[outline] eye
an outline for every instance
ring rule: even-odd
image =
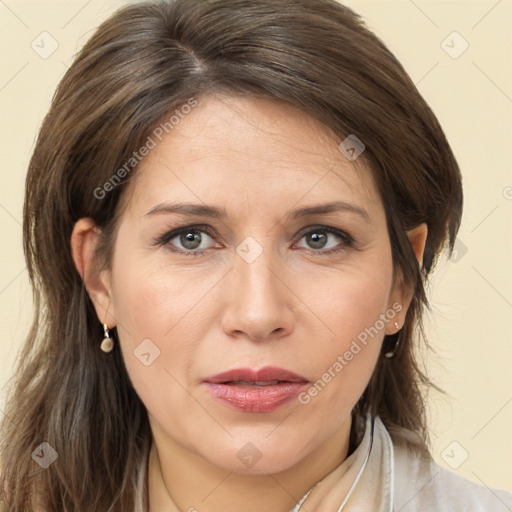
[[[308,232],[303,232],[301,239],[305,239],[309,247],[304,247],[307,249],[313,250],[313,252],[319,252],[323,254],[327,254],[343,250],[354,245],[354,240],[349,234],[337,229],[325,226],[321,226],[313,229],[309,228]],[[333,243],[332,240],[337,238],[342,241],[337,243]],[[328,242],[331,238],[331,243]]]
[[[214,235],[212,231],[205,226],[191,226],[189,227],[180,228],[167,233],[157,240],[157,245],[167,246],[171,251],[181,253],[187,256],[198,256],[211,247],[207,245],[209,238],[211,241]]]

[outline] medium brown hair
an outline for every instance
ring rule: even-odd
[[[35,317],[18,362],[1,429],[1,489],[10,512],[34,511],[37,503],[45,512],[92,511],[97,512],[134,511],[136,476],[152,438],[145,409],[130,381],[119,349],[106,356],[98,347],[104,332],[72,258],[69,241],[76,220],[90,216],[103,231],[99,252],[108,266],[120,205],[128,178],[99,199],[96,193],[144,142],[161,119],[190,100],[215,92],[276,99],[294,105],[325,124],[342,140],[352,133],[367,146],[361,158],[369,167],[384,204],[395,272],[415,289],[403,330],[384,339],[383,353],[400,341],[394,359],[380,358],[370,382],[353,413],[357,420],[369,412],[380,416],[389,429],[405,427],[427,440],[423,386],[430,384],[416,361],[414,345],[423,335],[421,316],[428,303],[424,286],[445,246],[451,253],[461,219],[462,191],[460,172],[441,126],[399,62],[353,11],[332,0],[177,0],[136,4],[122,8],[100,26],[75,59],[59,85],[39,135],[27,174],[23,225],[25,254],[34,295]],[[419,265],[405,232],[425,221],[429,228],[422,269]],[[32,451],[45,440],[58,452],[58,459],[47,469],[40,468],[31,458]]]

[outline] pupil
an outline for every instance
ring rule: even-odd
[[[182,236],[182,240],[181,241],[184,247],[188,249],[193,249],[197,248],[200,244],[200,236],[196,233],[198,232],[192,232],[192,231],[187,233],[183,238],[183,234]]]
[[[311,241],[312,239],[312,244],[314,248],[321,248],[325,245],[326,239],[326,235],[324,234],[320,234],[320,236],[317,232],[310,235]]]

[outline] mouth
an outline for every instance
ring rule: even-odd
[[[269,381],[258,381],[236,380],[231,381],[220,382],[220,384],[241,386],[256,387],[265,387],[278,385],[283,383],[290,382],[288,381],[277,380]]]
[[[281,368],[268,366],[257,370],[246,368],[233,369],[228,371],[211,376],[205,379],[205,382],[214,383],[237,383],[241,382],[250,384],[254,384],[262,386],[285,382],[292,383],[305,383],[309,382],[306,378],[296,373]]]
[[[281,368],[271,367],[266,367],[259,370],[245,369],[245,368],[231,370],[209,377],[203,381],[212,396],[228,407],[239,411],[257,413],[271,412],[288,403],[310,383],[305,377]]]

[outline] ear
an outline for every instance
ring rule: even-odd
[[[72,255],[76,268],[82,279],[95,308],[98,319],[101,324],[106,323],[110,329],[116,325],[114,307],[111,302],[112,296],[110,271],[103,269],[99,269],[95,263],[94,258],[95,253],[101,231],[90,218],[82,218],[76,222],[71,237],[71,245]]]
[[[413,297],[414,289],[412,285],[404,283],[400,275],[395,282],[388,306],[398,312],[394,321],[387,324],[386,331],[386,335],[394,334],[402,328],[406,314]],[[423,265],[423,258],[428,232],[428,228],[425,222],[406,232],[406,233],[417,260],[421,269]],[[395,322],[397,322],[398,328],[396,327]],[[399,309],[398,305],[402,306]]]

